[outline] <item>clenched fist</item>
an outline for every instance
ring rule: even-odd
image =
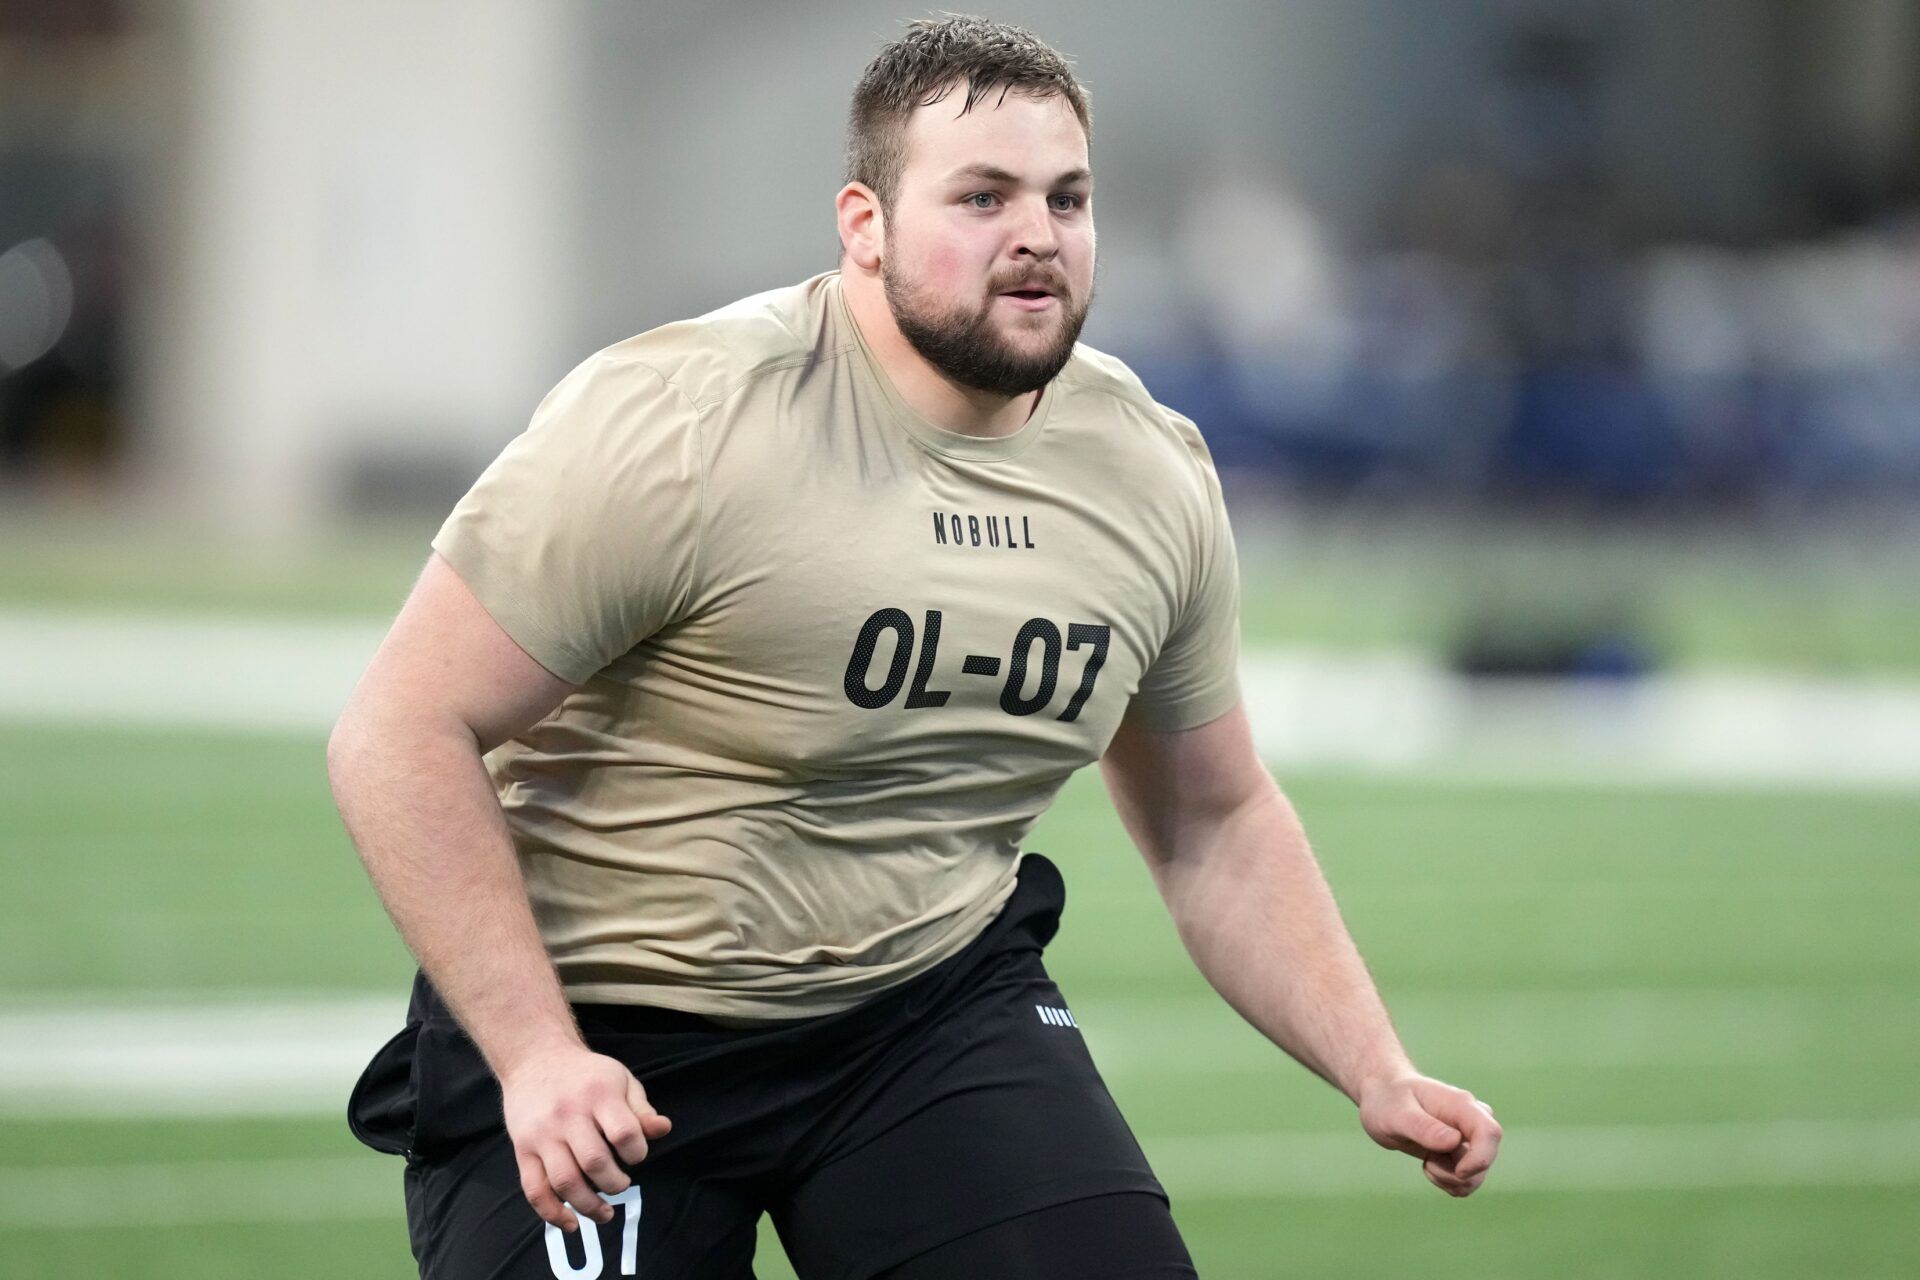
[[[1420,1158],[1426,1177],[1439,1189],[1459,1198],[1469,1195],[1480,1186],[1497,1154],[1503,1132],[1489,1107],[1466,1091],[1415,1073],[1387,1078],[1363,1090],[1359,1100],[1361,1125],[1377,1144]]]

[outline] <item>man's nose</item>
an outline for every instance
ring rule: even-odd
[[[1043,198],[1037,202],[1025,202],[1022,207],[1025,215],[1017,228],[1014,249],[1015,256],[1032,256],[1043,259],[1049,259],[1057,255],[1060,245],[1051,209]]]

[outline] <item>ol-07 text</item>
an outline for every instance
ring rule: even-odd
[[[875,610],[858,631],[845,672],[844,693],[853,704],[870,710],[888,706],[906,689],[905,708],[914,709],[943,706],[950,698],[951,690],[932,688],[944,611],[927,609],[917,635],[912,616],[898,607]],[[999,699],[1000,709],[1013,716],[1033,715],[1047,707],[1056,693],[1063,651],[1088,649],[1078,686],[1056,720],[1074,722],[1092,694],[1108,650],[1111,629],[1107,624],[1068,623],[1063,642],[1062,627],[1046,618],[1026,620],[1014,638]],[[963,660],[961,674],[998,676],[1002,662],[996,657],[969,654]],[[895,642],[889,667],[878,683],[872,683],[872,662],[882,636],[891,632]],[[1032,691],[1027,690],[1030,669],[1038,672]]]

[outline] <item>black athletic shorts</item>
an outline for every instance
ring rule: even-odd
[[[637,1187],[615,1197],[614,1221],[567,1234],[541,1221],[526,1201],[503,1122],[498,1086],[481,1057],[423,976],[416,979],[407,1026],[377,1053],[352,1092],[348,1119],[357,1138],[377,1150],[406,1155],[405,1202],[413,1251],[427,1280],[641,1276],[656,1280],[747,1280],[759,1215],[769,1213],[802,1280],[864,1280],[946,1242],[1037,1209],[1111,1193],[1146,1192],[1117,1202],[1164,1212],[1166,1197],[1095,1068],[1067,1005],[1042,965],[1041,951],[1057,930],[1064,897],[1060,873],[1044,856],[1026,854],[1011,898],[995,920],[966,949],[913,980],[841,1014],[732,1030],[695,1015],[634,1005],[574,1005],[588,1046],[627,1065],[674,1128],[629,1172]]]

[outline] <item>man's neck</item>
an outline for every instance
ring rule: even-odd
[[[884,372],[907,405],[933,425],[956,433],[987,438],[1011,435],[1031,417],[1043,390],[1009,397],[964,386],[951,380],[922,356],[899,329],[878,278],[843,265],[840,281],[848,308],[863,338]]]

